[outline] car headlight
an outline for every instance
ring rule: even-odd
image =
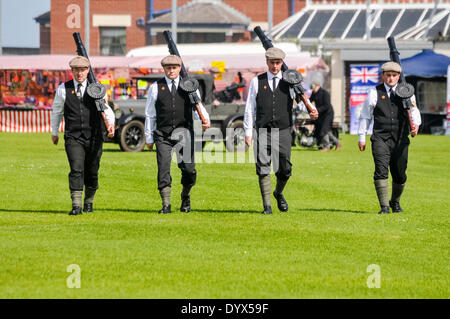
[[[121,109],[117,108],[118,109],[114,110],[115,117],[117,120],[121,118],[120,117],[123,115],[123,111]]]

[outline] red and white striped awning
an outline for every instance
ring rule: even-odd
[[[42,133],[51,132],[51,114],[52,110],[0,110],[0,132],[30,133]],[[64,132],[64,119],[59,128],[60,132]]]

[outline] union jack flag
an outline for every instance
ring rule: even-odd
[[[374,67],[366,66],[353,66],[355,67],[351,67],[351,73],[350,75],[351,83],[355,83],[359,82],[370,85],[373,84],[378,84],[379,70],[378,66],[372,66]]]

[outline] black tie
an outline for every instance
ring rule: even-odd
[[[78,84],[77,91],[77,93],[76,93],[79,100],[81,101],[82,99],[82,95],[81,90],[82,84]]]
[[[175,82],[176,81],[172,80],[171,90],[171,94],[174,96],[176,92],[176,87]]]
[[[391,101],[395,100],[394,99],[394,96],[395,94],[392,87],[391,89],[390,87],[389,93],[390,95],[389,96]]]
[[[273,77],[273,93],[275,91],[276,87],[276,77]]]

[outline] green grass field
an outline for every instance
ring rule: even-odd
[[[197,164],[198,180],[192,192],[192,214],[179,213],[180,171],[173,162],[172,214],[162,215],[156,213],[161,206],[156,179],[156,153],[148,151],[136,154],[120,152],[117,145],[105,144],[100,171],[100,189],[96,195],[95,213],[72,217],[67,214],[71,207],[67,176],[69,168],[61,137],[59,146],[51,145],[50,134],[22,134],[0,133],[0,298],[449,298],[450,137],[420,135],[412,140],[409,159],[408,180],[402,202],[404,214],[377,215],[379,209],[373,183],[373,163],[370,148],[362,153],[357,148],[357,136],[342,136],[343,148],[338,152],[323,153],[295,147],[292,152],[293,174],[284,192],[291,210],[280,214],[273,199],[274,215],[260,215],[262,207],[254,164]],[[66,268],[74,263],[81,269],[81,289],[70,289],[67,285],[68,277],[72,275]],[[371,264],[378,265],[381,288],[368,288],[368,278],[376,273],[367,270]]]

